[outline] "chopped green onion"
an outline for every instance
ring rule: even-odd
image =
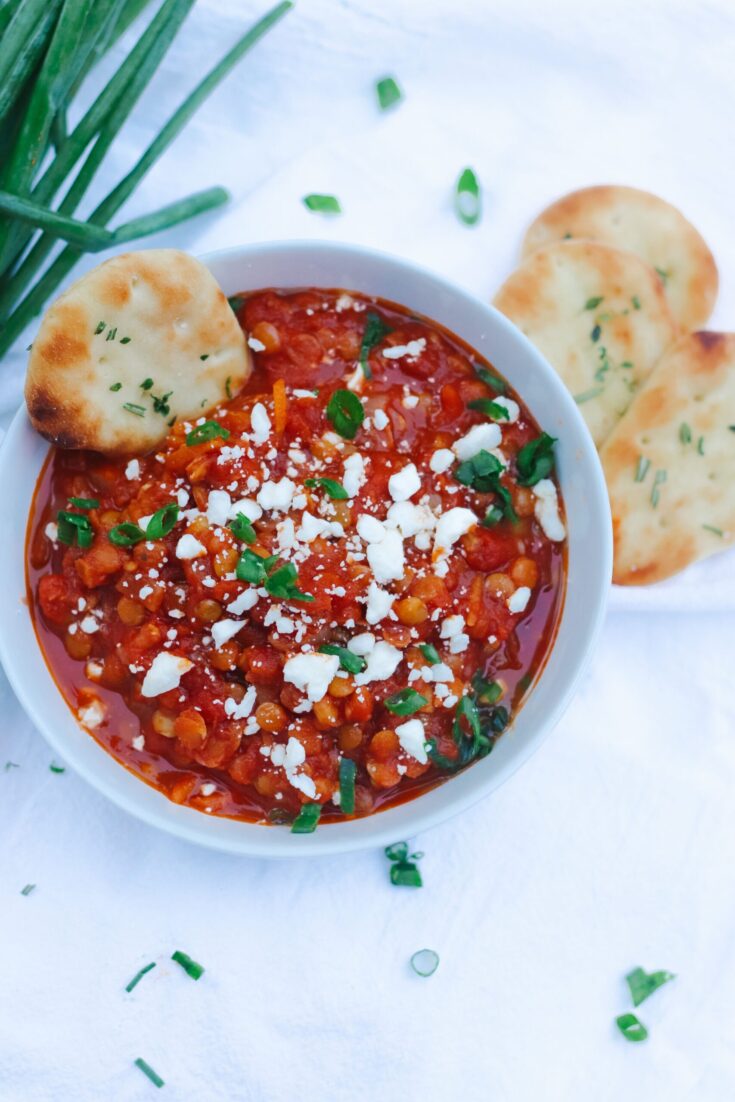
[[[246,302],[246,297],[242,295],[235,295],[228,298],[228,303],[233,312],[237,314]]]
[[[441,660],[438,652],[432,644],[420,644],[419,647],[425,659],[432,665],[439,663]]]
[[[434,974],[439,966],[440,960],[439,955],[433,950],[427,949],[423,949],[414,953],[410,959],[410,965],[414,972],[420,977],[427,978]]]
[[[387,709],[394,714],[400,716],[411,715],[425,706],[428,702],[427,698],[411,688],[405,688],[391,695],[384,700],[384,704]]]
[[[136,524],[132,522],[124,522],[108,530],[108,538],[110,542],[117,546],[126,547],[132,546],[142,541],[146,538],[146,533]]]
[[[21,890],[20,894],[24,896],[28,896],[35,890],[36,886],[35,884],[26,884],[22,890]]]
[[[74,513],[64,510],[57,513],[58,537],[61,542],[69,546],[77,546],[84,549],[90,547],[94,538],[94,532],[89,519],[86,515]]]
[[[303,484],[308,488],[320,488],[324,490],[328,496],[334,500],[349,500],[349,495],[343,485],[335,480],[324,477],[316,477],[314,478],[307,478]]]
[[[480,522],[481,526],[489,528],[495,527],[502,519],[504,515],[503,509],[493,504],[488,510],[485,516]]]
[[[625,978],[630,992],[634,1007],[638,1007],[643,1002],[660,987],[676,978],[674,974],[664,970],[648,973],[640,967],[635,967]]]
[[[94,331],[94,335],[98,335],[102,333],[105,329],[106,325],[105,321],[100,321]]]
[[[146,1076],[157,1088],[162,1088],[166,1083],[145,1060],[139,1057],[134,1061],[134,1065],[140,1069]]]
[[[664,468],[655,472],[650,498],[651,505],[655,508],[658,506],[660,498],[659,486],[665,482],[667,478],[667,472]]]
[[[725,537],[724,536],[724,531],[721,529],[707,524],[703,524],[702,528],[708,531],[721,538]]]
[[[122,387],[122,383],[120,382],[116,382],[109,387],[110,392],[115,392],[119,391]]]
[[[144,390],[150,390],[154,384],[154,380],[151,378],[147,378],[140,384],[140,388]]]
[[[339,200],[333,195],[313,193],[303,197],[302,201],[309,211],[331,215],[341,214],[342,210]]]
[[[145,407],[135,403],[127,402],[123,404],[123,408],[127,411],[137,416],[141,417],[145,416]]]
[[[127,337],[121,338],[120,342],[123,346],[131,342],[131,338],[129,336],[125,336]]]
[[[143,977],[143,976],[156,967],[155,962],[152,962],[140,969],[126,986],[125,991],[129,993],[134,989]]]
[[[648,1030],[633,1013],[626,1013],[618,1016],[615,1020],[617,1026],[623,1036],[629,1041],[635,1043],[644,1041],[648,1036]]]
[[[384,111],[394,106],[402,100],[403,94],[399,86],[394,77],[390,76],[386,76],[376,82],[376,91],[380,109]]]
[[[367,662],[363,657],[353,653],[347,648],[334,644],[324,644],[319,647],[319,652],[339,657],[341,668],[352,674],[356,674],[361,672],[366,668]]]
[[[507,386],[504,380],[491,372],[480,364],[474,363],[473,368],[475,372],[482,382],[493,390],[498,393],[503,393],[507,390]]]
[[[412,853],[409,858],[408,846],[406,842],[399,842],[385,848],[385,855],[391,863],[390,876],[391,883],[396,886],[406,886],[418,888],[423,886],[421,874],[415,862],[423,855],[419,853]]]
[[[106,342],[114,340],[117,334],[117,329],[118,328],[114,327],[107,331],[106,338]]]
[[[297,585],[298,576],[296,566],[289,562],[271,573],[266,579],[265,586],[268,593],[272,596],[287,600],[311,602],[315,600],[314,596],[300,590]]]
[[[154,513],[147,525],[145,533],[147,540],[151,540],[163,538],[171,532],[178,521],[179,511],[179,506],[174,503],[169,503]]]
[[[474,410],[484,413],[486,416],[495,420],[509,420],[509,413],[506,407],[489,399],[477,399],[468,402],[468,408]]]
[[[265,580],[267,576],[267,569],[266,565],[268,561],[251,550],[246,548],[242,553],[235,569],[236,576],[238,580],[248,582],[252,584],[262,584]]]
[[[489,681],[485,679],[478,673],[472,678],[472,684],[478,703],[482,705],[495,705],[503,694],[503,689],[501,684],[496,681]]]
[[[599,305],[603,302],[604,296],[595,296],[590,298],[589,298],[585,304],[584,309],[587,311],[596,309]]]
[[[305,803],[301,808],[297,816],[294,820],[291,826],[291,833],[303,834],[312,833],[316,830],[322,810],[320,803]]]
[[[371,378],[372,374],[368,360],[371,351],[389,334],[393,331],[383,320],[379,315],[369,311],[366,315],[366,322],[359,353],[359,362],[366,378]]]
[[[520,486],[533,486],[539,481],[548,477],[554,469],[554,447],[556,439],[543,431],[539,436],[522,447],[515,458],[519,477],[518,481]]]
[[[218,437],[226,440],[230,437],[230,432],[216,421],[208,420],[196,427],[186,435],[186,445],[193,446],[206,442]]]
[[[679,438],[682,443],[686,445],[691,443],[692,437],[691,427],[686,423],[681,423],[679,430]]]
[[[403,841],[385,847],[385,856],[391,861],[405,861],[408,856],[408,846],[407,842]]]
[[[197,980],[204,974],[205,970],[202,966],[185,953],[181,951],[175,951],[172,955],[171,959],[180,965],[183,969],[192,979]]]
[[[78,508],[86,510],[98,509],[100,504],[99,500],[95,498],[90,498],[70,497],[69,500],[70,504]]]
[[[59,765],[52,761],[49,766],[49,770],[53,773],[58,774],[62,774],[66,772],[65,767]]]
[[[340,758],[339,769],[340,808],[345,815],[350,815],[354,814],[355,808],[355,781],[357,768],[355,762],[348,758]]]
[[[240,540],[249,544],[256,542],[256,533],[252,523],[242,512],[238,512],[234,520],[230,522],[229,527],[236,539]]]
[[[636,469],[635,478],[635,482],[643,482],[652,462],[643,456],[639,456]]]
[[[364,419],[364,410],[360,399],[351,391],[344,389],[338,389],[333,392],[326,407],[326,415],[339,435],[346,439],[353,440]]]
[[[455,210],[460,220],[466,225],[471,226],[476,224],[480,220],[482,207],[481,200],[481,188],[477,177],[472,168],[467,167],[460,173],[455,186]]]

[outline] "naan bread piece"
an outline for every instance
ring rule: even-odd
[[[712,313],[718,291],[718,274],[713,256],[699,232],[676,208],[653,194],[635,188],[613,185],[604,185],[582,189],[564,196],[544,210],[529,227],[522,246],[523,257],[552,242],[565,239],[591,239],[634,252],[656,269],[664,283],[667,297],[675,317],[684,330],[693,330],[704,325]]]
[[[208,269],[195,258],[174,249],[124,253],[98,266],[80,278],[47,309],[31,349],[24,395],[33,426],[46,438],[62,448],[88,448],[111,456],[149,452],[165,437],[172,419],[195,419],[240,390],[251,373],[251,359],[245,338],[227,299]]]
[[[600,452],[610,497],[614,537],[614,582],[625,585],[647,584],[667,578],[697,560],[720,551],[735,541],[735,335],[704,331],[684,336],[661,358],[649,380]]]
[[[634,254],[594,242],[555,243],[532,254],[507,280],[495,297],[495,305],[523,331],[555,368],[578,403],[595,442],[598,446],[615,426],[660,355],[674,340],[679,332],[664,295],[663,286],[651,267]]]

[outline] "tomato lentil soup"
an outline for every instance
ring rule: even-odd
[[[28,586],[39,639],[53,676],[84,727],[127,768],[173,800],[211,814],[312,829],[315,823],[365,815],[417,795],[486,755],[516,713],[550,652],[564,596],[565,556],[563,509],[553,474],[553,442],[494,369],[448,331],[393,304],[337,290],[263,291],[231,299],[253,350],[254,371],[243,391],[195,422],[172,424],[164,443],[152,454],[114,461],[90,452],[53,450],[41,476],[29,519]],[[141,389],[147,416],[163,416]]]

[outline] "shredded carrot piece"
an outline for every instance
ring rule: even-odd
[[[280,434],[284,432],[286,426],[287,416],[287,401],[286,388],[284,380],[279,379],[274,382],[273,389],[275,428],[276,432]]]

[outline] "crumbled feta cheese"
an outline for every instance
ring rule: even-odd
[[[443,448],[434,452],[431,457],[429,463],[431,470],[435,473],[443,473],[449,469],[453,464],[455,460],[455,453],[449,449]]]
[[[283,477],[279,482],[265,481],[257,495],[257,503],[265,510],[287,512],[291,505],[296,486],[293,481],[287,477]]]
[[[179,488],[176,493],[176,498],[180,509],[184,509],[188,505],[189,499],[189,492],[184,488]]]
[[[210,524],[222,527],[226,525],[230,516],[231,508],[231,498],[227,491],[214,489],[210,491],[208,497],[206,514]]]
[[[398,345],[389,347],[383,350],[383,357],[390,359],[398,359],[404,357],[416,358],[426,349],[426,338],[418,338],[402,346]]]
[[[140,464],[138,459],[131,459],[126,466],[125,471],[125,477],[129,480],[134,480],[140,477]]]
[[[421,764],[426,764],[428,760],[426,748],[426,737],[422,720],[414,718],[396,727],[395,731],[402,749]]]
[[[58,542],[58,525],[54,522],[48,522],[44,530],[46,537],[54,543]]]
[[[167,651],[161,651],[155,657],[145,676],[141,690],[141,695],[148,698],[162,694],[178,687],[181,679],[193,666],[193,662],[183,656],[173,654]]]
[[[104,703],[99,698],[93,698],[78,708],[77,715],[79,720],[86,728],[95,728],[101,725],[105,718],[106,710]]]
[[[393,595],[379,586],[375,581],[371,581],[368,589],[365,619],[368,624],[373,625],[378,623],[384,619],[390,612],[394,599]]]
[[[369,543],[367,547],[367,558],[376,580],[382,583],[400,579],[403,575],[405,567],[405,557],[402,537],[397,529],[387,529],[384,538],[378,542]]]
[[[225,712],[231,719],[240,720],[245,719],[251,715],[256,702],[256,690],[254,686],[248,686],[241,701],[237,701],[231,697],[226,698],[224,702],[224,708]]]
[[[206,554],[206,548],[191,534],[187,533],[180,537],[177,543],[175,553],[177,558],[181,560],[191,560]]]
[[[519,613],[525,611],[531,596],[531,589],[528,587],[519,587],[510,597],[507,603],[508,609],[513,613]]]
[[[80,625],[81,630],[87,634],[94,634],[99,630],[100,625],[96,618],[91,615],[87,615],[81,620]]]
[[[555,484],[549,479],[541,479],[532,489],[536,499],[534,507],[535,516],[547,537],[556,542],[564,540],[566,535],[565,527],[559,515],[558,498]]]
[[[253,608],[259,599],[258,593],[252,588],[248,588],[240,594],[231,602],[226,607],[228,612],[236,616],[239,616]]]
[[[143,734],[132,737],[131,743],[132,747],[137,751],[142,751],[145,747],[145,738]]]
[[[206,783],[201,786],[200,790],[200,794],[205,797],[212,795],[216,790],[216,785],[212,783]]]
[[[393,503],[387,513],[386,523],[399,529],[404,539],[418,536],[425,533],[430,534],[436,526],[436,518],[429,508],[423,505],[417,505],[409,501]],[[427,549],[430,541],[427,539],[422,549]],[[417,546],[421,546],[418,539]]]
[[[249,336],[247,342],[249,347],[254,351],[259,352],[264,352],[266,347],[265,344],[253,336]]]
[[[406,501],[414,495],[421,487],[421,480],[418,474],[416,467],[412,462],[399,471],[391,475],[388,482],[388,491],[395,502],[401,502]]]
[[[101,677],[104,671],[103,665],[99,662],[90,659],[86,664],[85,669],[85,674],[88,679],[94,681],[98,681]]]
[[[478,523],[477,517],[471,510],[461,507],[455,507],[442,514],[439,518],[436,526],[434,544],[434,558],[440,560],[446,560],[454,544],[473,527]]]
[[[454,680],[454,672],[446,663],[437,663],[430,667],[431,679],[434,683],[445,682],[450,682]]]
[[[342,293],[338,298],[335,305],[336,312],[340,313],[353,307],[354,301],[350,295],[346,293]]]
[[[230,510],[229,517],[234,520],[239,512],[252,522],[259,520],[263,514],[263,510],[257,502],[248,498],[243,498],[232,503]]]
[[[403,655],[401,651],[382,640],[377,642],[367,656],[367,665],[365,670],[355,676],[355,685],[360,686],[375,681],[382,681],[390,678],[402,661]]]
[[[344,463],[342,483],[350,498],[355,497],[358,493],[365,480],[365,462],[363,457],[359,452],[355,452],[345,458]]]
[[[317,537],[332,538],[342,538],[345,534],[343,527],[339,522],[331,522],[305,511],[302,515],[302,520],[300,528],[296,533],[296,538],[301,542],[312,543]]]
[[[459,633],[463,631],[465,624],[464,616],[457,614],[448,616],[443,620],[440,631],[440,637],[443,639],[451,639]]]
[[[494,403],[505,409],[508,413],[508,418],[504,423],[512,424],[517,421],[520,413],[520,407],[514,400],[503,396],[493,397]]]
[[[414,395],[405,395],[402,400],[402,406],[407,409],[411,409],[415,408],[418,404],[420,400],[418,396]]]
[[[472,458],[482,450],[490,450],[498,447],[502,441],[502,434],[498,424],[487,422],[475,426],[465,435],[453,443],[453,451],[460,460],[466,460]]]
[[[139,591],[138,597],[142,600],[144,600],[154,592],[154,588],[149,585],[144,585]]]
[[[244,621],[240,620],[220,619],[212,625],[211,632],[217,651],[221,648],[223,644],[233,638],[241,629],[244,625]]]
[[[262,445],[268,440],[272,428],[270,419],[265,407],[262,403],[256,402],[253,407],[251,413],[251,429],[254,442],[258,445]]]
[[[364,657],[371,652],[375,645],[376,639],[374,634],[370,632],[363,632],[353,637],[348,641],[347,646],[351,653]]]
[[[288,659],[283,668],[283,676],[285,681],[294,685],[303,692],[312,703],[320,701],[326,694],[330,683],[336,675],[340,663],[338,656],[318,653],[306,653],[296,655]]]
[[[469,635],[463,632],[459,632],[449,640],[449,646],[450,653],[459,654],[466,650],[469,645]]]
[[[381,431],[387,427],[389,423],[389,419],[384,410],[377,408],[373,414],[373,422],[376,429]]]

